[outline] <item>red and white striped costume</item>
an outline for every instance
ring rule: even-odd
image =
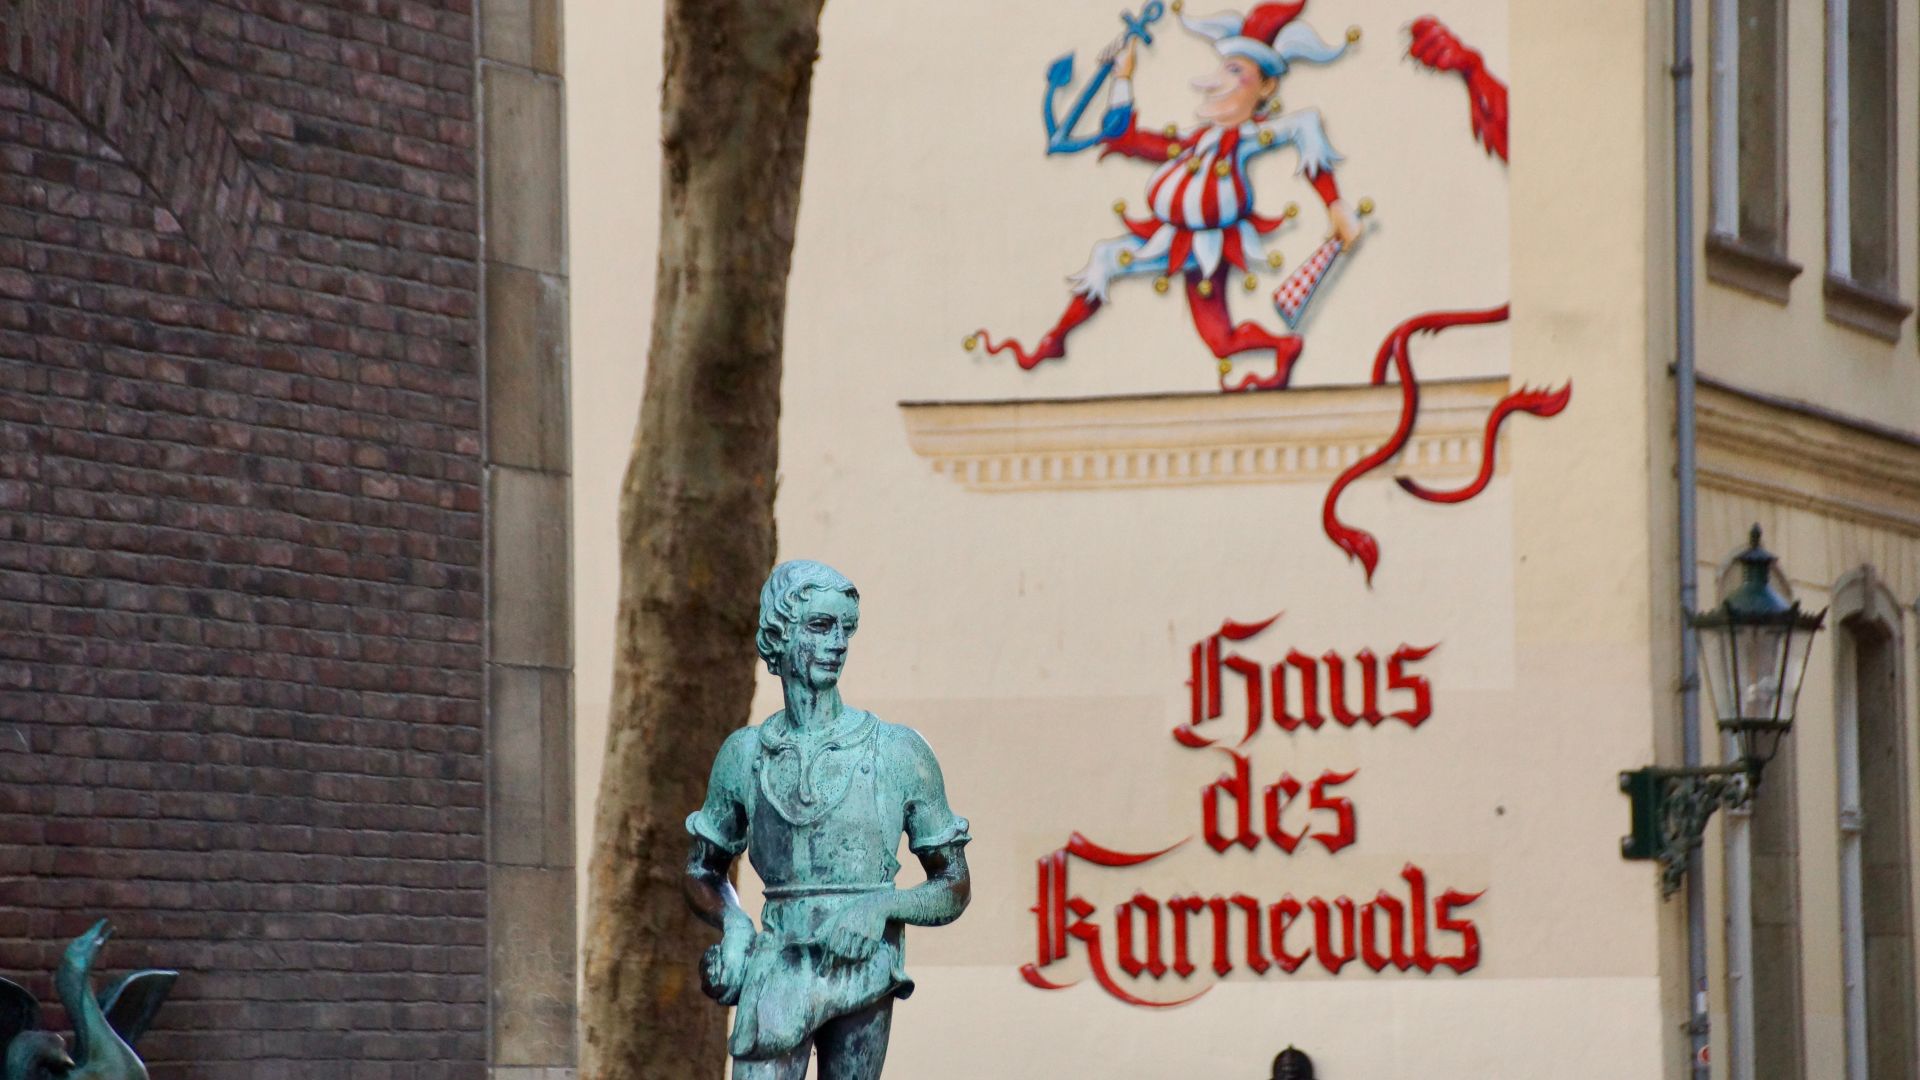
[[[1276,115],[1257,113],[1238,125],[1209,123],[1184,131],[1151,132],[1140,129],[1134,114],[1132,81],[1116,77],[1109,92],[1106,118],[1126,117],[1120,134],[1101,140],[1101,157],[1118,154],[1156,164],[1147,188],[1148,217],[1125,220],[1130,233],[1095,244],[1085,267],[1071,277],[1073,296],[1057,323],[1028,350],[1012,339],[996,343],[983,329],[978,335],[990,353],[1012,350],[1022,369],[1065,355],[1067,336],[1106,303],[1112,282],[1123,277],[1183,278],[1191,315],[1200,337],[1222,362],[1221,386],[1227,388],[1228,357],[1255,350],[1272,350],[1275,362],[1274,375],[1251,377],[1231,389],[1283,388],[1302,346],[1299,336],[1271,333],[1254,322],[1233,323],[1227,307],[1227,273],[1266,265],[1264,237],[1285,221],[1255,213],[1255,193],[1246,167],[1254,157],[1289,146],[1299,155],[1298,168],[1330,207],[1340,198],[1332,168],[1341,160],[1328,141],[1317,110]],[[1210,40],[1223,60],[1241,59],[1254,65],[1265,78],[1278,80],[1293,62],[1329,63],[1345,53],[1345,44],[1327,44],[1298,18],[1307,0],[1255,4],[1244,16],[1231,11],[1205,17],[1182,16],[1185,28]]]
[[[1329,143],[1317,110],[1305,110],[1270,118],[1258,118],[1233,128],[1205,125],[1174,135],[1142,131],[1133,120],[1125,133],[1104,143],[1102,155],[1117,154],[1159,163],[1147,187],[1147,203],[1152,217],[1127,221],[1132,234],[1096,244],[1086,267],[1072,277],[1076,293],[1105,302],[1112,279],[1128,276],[1197,272],[1203,280],[1214,278],[1223,264],[1243,270],[1265,259],[1263,236],[1277,229],[1285,219],[1264,217],[1254,213],[1254,190],[1246,169],[1254,157],[1286,146],[1297,149],[1300,173],[1307,177],[1326,204],[1340,198],[1332,168],[1341,159]],[[1131,106],[1131,83],[1116,82],[1108,108]]]

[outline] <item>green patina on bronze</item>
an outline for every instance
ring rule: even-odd
[[[104,919],[68,945],[55,976],[55,989],[75,1030],[71,1054],[59,1033],[37,1029],[39,1004],[33,994],[11,981],[0,979],[0,1047],[6,1048],[0,1080],[146,1080],[148,1072],[132,1046],[147,1030],[178,976],[174,971],[144,970],[128,975],[95,998],[91,984],[92,964],[112,931]]]
[[[722,942],[707,951],[702,977],[708,995],[737,1009],[729,1044],[736,1080],[799,1080],[817,1051],[820,1080],[872,1080],[884,1065],[893,1000],[909,996],[914,986],[904,967],[904,925],[939,926],[959,918],[971,894],[963,846],[970,840],[967,821],[951,812],[936,757],[920,734],[845,705],[837,687],[859,617],[858,592],[844,576],[819,562],[793,561],[776,567],[762,591],[757,649],[784,686],[785,709],[730,736],[715,759],[704,805],[686,820],[692,843],[687,870],[687,896],[698,914],[723,931]],[[761,927],[742,909],[728,873],[743,850],[767,888]],[[895,888],[901,834],[928,878],[910,889]]]

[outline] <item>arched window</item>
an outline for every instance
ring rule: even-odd
[[[1909,896],[1910,862],[1907,832],[1907,787],[1900,678],[1900,616],[1893,599],[1870,571],[1860,570],[1844,579],[1835,593],[1836,707],[1844,1004],[1848,1080],[1905,1080],[1915,1074],[1914,961]]]

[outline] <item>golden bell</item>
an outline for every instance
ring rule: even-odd
[[[1221,161],[1216,163],[1213,170],[1214,174],[1218,177],[1224,178],[1230,175],[1231,169],[1229,163],[1225,161]]]
[[[963,346],[965,350],[970,352],[975,350],[978,344],[976,335],[968,335],[963,340]]]
[[[1181,152],[1181,147],[1177,144],[1169,144],[1166,149],[1165,156],[1170,160],[1178,157]]]
[[[1257,289],[1259,282],[1258,276],[1250,271],[1243,277],[1243,285],[1246,291],[1251,292]]]
[[[1359,215],[1364,216],[1371,215],[1375,209],[1374,201],[1369,197],[1363,197],[1357,205],[1357,211]]]
[[[1223,359],[1218,362],[1219,373],[1223,376],[1229,374],[1232,369],[1232,365],[1230,361]]]
[[[1349,44],[1357,43],[1361,40],[1362,32],[1358,26],[1352,26],[1346,32],[1346,39]]]
[[[1164,135],[1169,138],[1175,138],[1178,134],[1178,126],[1173,123],[1168,123],[1163,130]]]
[[[1271,146],[1275,140],[1275,134],[1270,130],[1263,130],[1259,133],[1258,140],[1262,146]]]
[[[1112,210],[1117,215],[1125,215],[1128,203],[1124,200],[1118,200],[1113,203]]]
[[[1285,208],[1283,214],[1284,218],[1289,219],[1297,217],[1299,213],[1299,207],[1297,203],[1289,202]]]
[[[1269,267],[1278,270],[1284,265],[1284,258],[1282,253],[1276,250],[1267,253],[1266,259]]]
[[[1212,280],[1210,279],[1200,281],[1196,289],[1201,297],[1210,297],[1214,292]]]
[[[1156,292],[1163,294],[1167,292],[1169,288],[1169,279],[1165,276],[1160,276],[1153,279],[1153,287]]]
[[[1131,266],[1134,260],[1133,252],[1123,251],[1118,253],[1116,260],[1119,266],[1124,267],[1122,268]]]
[[[1191,173],[1197,173],[1200,169],[1202,163],[1199,158],[1193,158],[1188,160],[1186,168]]]
[[[1171,11],[1176,15],[1182,12],[1184,5],[1183,0],[1172,0],[1170,7]]]

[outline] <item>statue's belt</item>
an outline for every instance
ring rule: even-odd
[[[810,884],[770,885],[764,888],[764,896],[770,900],[802,899],[823,896],[856,894],[891,890],[895,888],[892,882],[848,884]]]

